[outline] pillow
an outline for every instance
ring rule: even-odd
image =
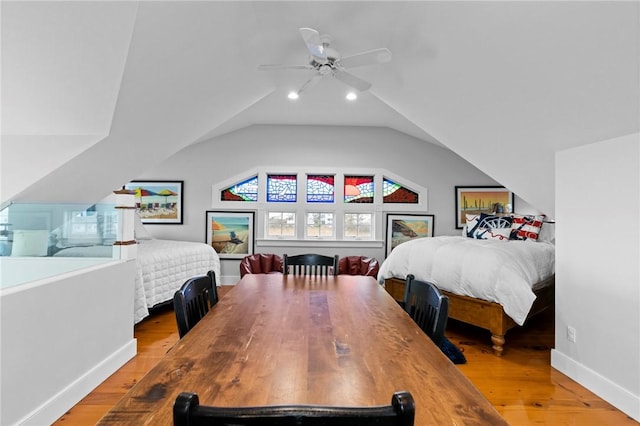
[[[74,224],[66,224],[51,231],[50,236],[53,241],[55,241],[55,246],[59,248],[65,248],[83,246],[102,245],[103,241],[102,234],[97,224],[92,223],[88,224],[80,224],[78,229],[74,228]]]
[[[502,241],[508,240],[510,236],[512,222],[510,216],[495,216],[482,213],[479,215],[466,215],[467,237],[477,239],[492,239]]]
[[[512,217],[512,222],[510,240],[530,240],[537,241],[543,224],[544,216],[532,215],[520,215],[514,214]]]
[[[47,256],[48,252],[49,232],[48,230],[15,230],[13,233],[13,242],[11,256]]]
[[[149,240],[154,239],[145,227],[141,220],[140,216],[136,212],[134,220],[134,238],[137,240]]]
[[[472,238],[484,240],[489,240],[508,241],[510,238],[511,228],[477,228]]]
[[[478,227],[480,219],[480,215],[474,215],[466,214],[466,222],[463,231],[467,237],[472,238],[473,238],[473,231]]]
[[[541,242],[545,242],[555,244],[555,223],[551,222],[544,222],[540,230],[537,241]]]

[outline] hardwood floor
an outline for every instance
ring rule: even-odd
[[[548,311],[535,318],[523,328],[509,331],[506,337],[505,355],[500,358],[493,355],[488,332],[456,321],[449,321],[446,336],[463,351],[467,359],[467,364],[459,365],[460,369],[497,409],[510,424],[518,426],[533,425],[623,425],[639,425],[635,421],[578,384],[550,367],[550,351],[554,343],[554,312]],[[93,425],[178,341],[178,335],[174,315],[171,307],[160,309],[135,327],[135,336],[138,340],[138,355],[132,359],[58,420],[55,425]],[[219,291],[220,298],[233,287],[224,285]]]

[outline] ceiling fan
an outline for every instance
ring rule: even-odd
[[[389,62],[391,58],[391,52],[386,48],[381,48],[356,54],[349,56],[341,57],[340,53],[331,47],[331,37],[327,35],[320,35],[318,31],[310,28],[299,28],[300,33],[310,54],[309,64],[305,65],[259,65],[260,70],[294,69],[313,70],[316,72],[299,88],[297,95],[313,86],[323,78],[330,75],[349,86],[361,91],[365,91],[372,87],[370,83],[346,71],[346,69]]]

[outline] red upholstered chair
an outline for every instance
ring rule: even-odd
[[[256,253],[258,254],[248,255],[243,258],[240,263],[240,274],[241,278],[247,274],[274,273],[283,273],[283,258],[275,254]]]
[[[363,256],[348,256],[339,258],[339,274],[348,275],[361,275],[377,277],[379,266],[377,259]]]

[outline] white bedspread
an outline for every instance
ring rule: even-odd
[[[555,274],[555,247],[551,243],[527,241],[508,241],[480,240],[457,236],[442,236],[438,237],[415,239],[398,245],[381,266],[378,276],[379,282],[383,283],[385,278],[403,278],[412,273],[416,279],[433,282],[441,289],[457,294],[464,295],[501,304],[504,310],[517,324],[522,325],[535,299],[533,285]]]
[[[163,302],[171,300],[174,294],[188,278],[197,275],[202,275],[212,269],[215,273],[218,286],[220,282],[220,261],[218,255],[212,247],[203,243],[155,239],[139,240],[136,264],[134,315],[134,322],[137,323],[149,315],[149,308]]]

